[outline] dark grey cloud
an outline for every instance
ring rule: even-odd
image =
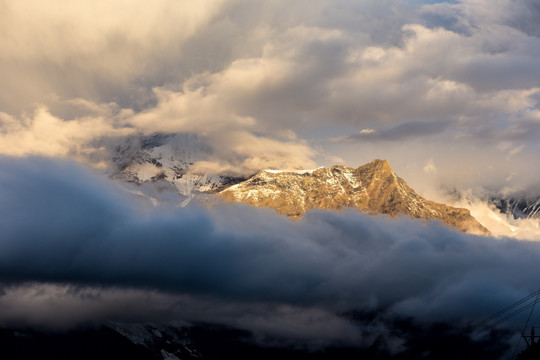
[[[440,134],[450,126],[450,122],[407,122],[394,127],[377,131],[373,129],[366,130],[357,134],[347,136],[334,140],[337,142],[366,141],[400,141],[411,138],[419,137],[423,137],[431,135]]]
[[[537,121],[529,119],[521,119],[508,126],[507,124],[495,123],[490,126],[483,126],[476,129],[470,135],[480,140],[491,140],[510,141],[522,144],[532,143],[535,144],[540,134],[540,123]]]
[[[310,212],[300,222],[293,222],[268,210],[233,205],[211,209],[172,209],[148,208],[130,197],[115,184],[98,178],[74,163],[33,158],[27,159],[2,158],[0,162],[0,228],[0,278],[5,287],[0,300],[16,308],[17,292],[37,309],[48,309],[48,316],[62,308],[47,308],[46,304],[68,297],[74,314],[78,304],[92,303],[89,311],[80,313],[77,318],[98,314],[111,317],[124,316],[133,308],[133,319],[142,307],[144,315],[174,313],[190,317],[202,316],[206,308],[217,319],[231,321],[243,310],[252,309],[255,317],[244,317],[245,325],[254,322],[261,328],[272,329],[272,314],[287,308],[299,310],[299,321],[308,321],[310,312],[324,314],[324,318],[333,319],[336,313],[353,309],[373,310],[384,308],[396,313],[427,320],[471,321],[484,317],[535,290],[540,282],[540,276],[532,272],[540,253],[540,243],[472,236],[452,231],[437,223],[425,224],[407,219],[393,220],[385,216],[371,217],[352,210],[339,213],[319,211]],[[88,290],[90,297],[62,290],[63,286],[103,290]],[[32,292],[32,284],[52,284],[52,289]],[[38,315],[36,310],[28,312],[27,319]],[[121,311],[123,301],[129,306]],[[26,319],[23,311],[18,319]],[[3,313],[3,321],[11,317]],[[342,330],[348,327],[338,323]]]
[[[517,11],[516,16],[509,19],[508,24],[524,32],[530,36],[540,37],[540,25],[538,21],[540,14],[540,5],[537,1],[533,0],[518,0],[513,2],[514,7]]]

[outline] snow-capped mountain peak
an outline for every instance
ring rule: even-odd
[[[179,134],[169,135],[155,134],[153,135],[129,138],[125,142],[114,149],[113,162],[116,169],[111,177],[146,187],[146,193],[153,193],[163,191],[177,193],[185,203],[197,193],[214,192],[244,179],[220,174],[199,173],[193,169],[197,162],[208,160],[213,152],[212,148],[197,135],[191,134]]]

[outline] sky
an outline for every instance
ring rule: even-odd
[[[141,1],[93,2],[64,0],[45,5],[33,0],[11,1],[1,0],[0,41],[0,75],[3,83],[0,95],[1,153],[14,156],[38,155],[75,158],[106,167],[108,158],[99,141],[137,134],[188,132],[200,134],[214,146],[213,170],[231,169],[230,157],[219,155],[232,152],[248,160],[231,166],[248,174],[261,168],[292,167],[306,168],[343,163],[355,167],[376,158],[387,158],[398,173],[418,187],[450,186],[526,190],[538,183],[540,172],[531,165],[539,153],[540,35],[538,3],[532,0],[398,1],[268,1],[263,2],[210,0],[196,2],[159,0],[150,5]]]
[[[335,314],[355,306],[373,308],[381,306],[422,319],[445,313],[451,320],[480,317],[537,289],[539,283],[534,275],[526,280],[513,276],[534,267],[540,248],[534,243],[459,234],[434,224],[428,226],[404,219],[395,222],[346,211],[339,214],[315,212],[296,224],[266,211],[237,206],[217,210],[149,209],[124,196],[114,183],[89,168],[107,172],[111,165],[110,143],[119,143],[128,137],[158,133],[194,133],[211,145],[213,156],[203,164],[207,171],[249,174],[264,168],[305,168],[341,164],[356,167],[376,158],[388,159],[395,171],[420,193],[442,198],[441,189],[538,194],[540,143],[540,10],[537,0],[467,0],[445,1],[381,0],[272,0],[256,2],[247,0],[156,1],[0,0],[0,186],[2,237],[0,241],[1,325],[22,322],[48,324],[165,313],[184,318],[220,319],[263,331],[289,332],[291,312],[297,315],[295,336],[339,336],[356,339],[362,335]],[[339,331],[324,331],[329,322]]]

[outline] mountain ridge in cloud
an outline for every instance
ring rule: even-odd
[[[280,213],[297,219],[310,209],[317,208],[337,210],[349,207],[370,214],[386,214],[391,216],[406,215],[410,217],[425,220],[438,220],[450,227],[466,232],[488,235],[489,231],[476,220],[466,209],[451,207],[422,198],[399,177],[395,174],[388,161],[377,159],[355,169],[344,166],[335,166],[307,171],[278,171],[264,170],[247,180],[222,190],[219,195],[230,201],[242,202],[258,207],[270,207]]]

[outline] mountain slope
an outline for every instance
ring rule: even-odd
[[[492,204],[504,214],[512,217],[515,219],[540,219],[540,197],[533,199],[529,199],[525,197],[511,197],[507,198],[499,197],[491,197],[488,201]]]
[[[193,163],[206,160],[211,156],[213,149],[195,134],[177,134],[171,135],[155,134],[153,135],[128,138],[125,142],[114,149],[113,162],[116,168],[112,176],[113,178],[138,185],[143,185],[143,190],[155,190],[159,191],[167,190],[189,198],[198,193],[218,191],[228,185],[237,183],[243,179],[215,174],[203,174],[192,170]]]
[[[231,201],[243,202],[255,206],[274,208],[279,213],[295,218],[302,216],[307,210],[315,208],[330,209],[341,209],[347,207],[352,207],[369,214],[387,214],[393,216],[404,214],[414,218],[439,221],[448,226],[463,231],[480,234],[486,234],[490,232],[473,218],[467,209],[451,207],[422,198],[400,178],[394,173],[389,163],[385,160],[375,160],[356,169],[344,166],[335,166],[306,171],[285,171],[265,170],[261,171],[246,181],[232,186],[218,193],[224,198]]]

